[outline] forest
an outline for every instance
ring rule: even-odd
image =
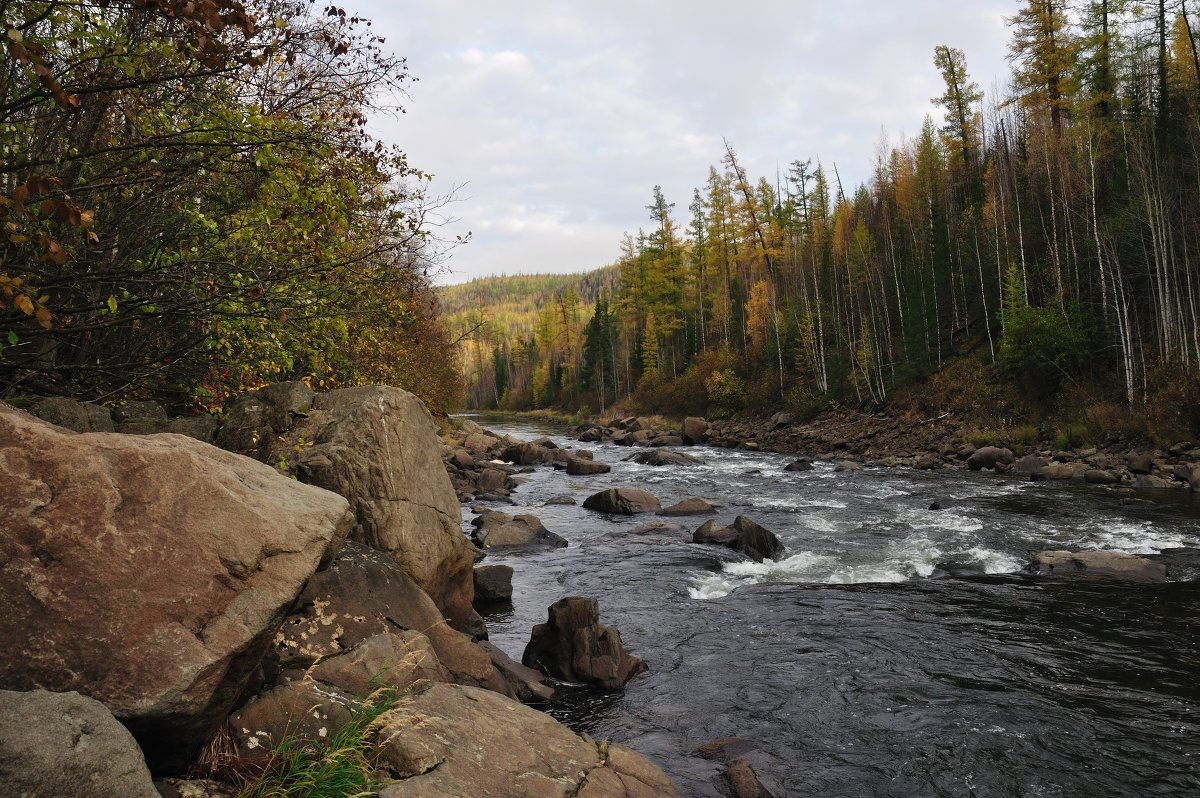
[[[439,409],[451,406],[460,396],[451,340],[440,316],[431,283],[452,244],[430,237],[426,218],[447,200],[431,194],[429,176],[410,164],[402,151],[368,135],[370,116],[398,112],[411,78],[404,60],[389,53],[366,19],[304,0],[133,0],[55,1],[7,0],[0,3],[5,55],[0,68],[0,247],[0,398],[54,394],[105,402],[154,397],[175,407],[220,411],[228,396],[280,379],[302,379],[321,389],[380,381],[405,386]]]
[[[1200,88],[1196,10],[1184,2],[1143,4],[1031,0],[1009,21],[1011,78],[1004,96],[987,97],[972,79],[965,54],[952,46],[937,46],[930,60],[944,82],[940,121],[927,117],[918,135],[896,144],[881,143],[868,184],[846,187],[835,168],[800,156],[782,175],[750,176],[730,141],[682,208],[655,187],[648,197],[646,228],[625,236],[610,272],[613,287],[585,300],[575,285],[548,288],[521,326],[489,314],[486,296],[457,286],[468,404],[475,407],[588,409],[721,415],[785,408],[810,417],[827,408],[878,409],[901,397],[918,404],[1025,420],[1064,419],[1099,425],[1125,425],[1167,439],[1200,432]]]

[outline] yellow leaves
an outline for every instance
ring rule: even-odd
[[[14,300],[14,305],[28,315],[33,315],[34,311],[34,306],[32,301],[26,294],[18,294]]]
[[[118,309],[118,304],[117,300],[115,296],[110,295],[107,300],[106,304],[108,308],[111,313],[116,314]]]

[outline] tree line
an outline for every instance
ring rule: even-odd
[[[819,408],[835,403],[865,408],[882,406],[897,388],[925,380],[965,354],[978,358],[1032,408],[1052,407],[1067,392],[1108,391],[1129,410],[1167,401],[1181,407],[1192,430],[1200,429],[1196,400],[1200,359],[1200,90],[1195,9],[1185,2],[1138,5],[1103,0],[1069,6],[1061,0],[1031,0],[1010,20],[1012,81],[1001,97],[987,97],[971,78],[965,53],[951,46],[936,47],[931,64],[943,77],[942,124],[927,116],[919,134],[898,144],[881,146],[868,184],[846,188],[835,166],[798,158],[781,175],[751,177],[730,142],[683,210],[654,188],[648,209],[649,225],[621,243],[617,286],[584,312],[564,293],[548,301],[538,334],[491,344],[491,363],[467,374],[472,384],[505,385],[491,396],[500,406],[588,406],[595,410],[619,400],[667,412],[734,412],[744,406]]]
[[[0,74],[0,397],[57,394],[102,401],[150,396],[218,410],[228,395],[280,378],[307,379],[317,388],[384,381],[412,388],[438,407],[457,401],[458,382],[448,333],[438,317],[429,275],[438,269],[441,247],[427,235],[427,216],[439,207],[424,173],[409,164],[403,152],[372,138],[366,130],[368,115],[395,112],[411,79],[404,60],[388,54],[368,22],[338,7],[297,0],[144,0],[58,1],[0,1],[5,51]]]

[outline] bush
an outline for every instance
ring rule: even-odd
[[[1057,448],[1063,450],[1084,448],[1090,441],[1090,437],[1087,425],[1080,423],[1066,424],[1058,433],[1055,442]]]
[[[726,417],[742,409],[745,405],[747,396],[745,381],[730,369],[726,369],[715,373],[704,383],[709,403],[715,408],[714,417]]]

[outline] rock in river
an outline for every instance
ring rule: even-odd
[[[651,451],[636,453],[623,459],[626,461],[630,461],[645,465],[658,466],[674,465],[679,466],[689,466],[703,463],[704,461],[688,454],[672,451],[668,449],[659,448]]]
[[[522,658],[523,665],[540,669],[553,677],[572,682],[591,684],[607,690],[620,690],[635,675],[648,669],[643,661],[626,653],[617,630],[599,625],[598,602],[594,599],[575,596],[561,599],[548,607],[548,622],[535,626]]]
[[[645,512],[657,512],[661,510],[661,505],[656,497],[644,491],[633,489],[614,489],[599,492],[588,497],[583,504],[584,508],[606,513],[614,514],[633,515]]]
[[[1034,558],[1029,570],[1034,573],[1061,575],[1082,575],[1139,581],[1162,582],[1166,580],[1167,570],[1163,564],[1122,552],[1108,551],[1087,551],[1073,552],[1061,550],[1039,552]]]
[[[778,559],[784,552],[784,546],[773,533],[745,516],[737,516],[733,524],[727,527],[721,527],[716,521],[710,520],[697,529],[693,536],[693,543],[722,545],[745,554],[757,562],[761,562],[765,559]]]

